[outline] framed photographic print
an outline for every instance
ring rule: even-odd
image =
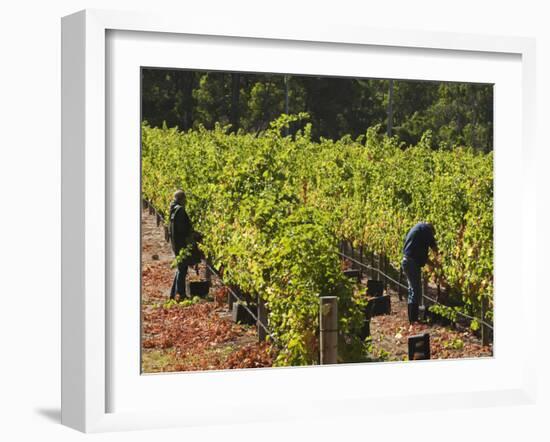
[[[534,89],[534,42],[529,39],[335,27],[255,27],[197,21],[182,24],[170,17],[102,11],[85,11],[63,18],[62,297],[62,423],[86,432],[206,424],[214,418],[221,423],[336,415],[363,415],[371,410],[428,409],[531,402],[535,376],[528,356],[518,358],[517,347],[531,349],[522,339],[536,328],[524,313],[534,298],[534,281],[521,277],[525,261],[535,248],[532,122]],[[257,396],[268,398],[261,406],[250,406]],[[511,232],[521,240],[509,242]]]

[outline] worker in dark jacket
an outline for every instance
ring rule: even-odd
[[[190,255],[190,247],[192,243],[192,225],[188,215],[185,210],[186,198],[185,193],[181,190],[177,190],[174,195],[174,200],[171,202],[169,215],[170,223],[170,236],[173,252],[177,258],[182,250],[184,254]],[[170,294],[170,299],[175,299],[178,293],[181,301],[185,297],[186,293],[185,284],[189,260],[189,256],[187,256],[178,261],[177,268]]]
[[[421,278],[421,269],[428,261],[428,252],[430,248],[436,253],[438,252],[437,245],[435,238],[435,227],[430,223],[420,222],[410,229],[406,236],[403,251],[402,268],[408,280],[408,318],[410,323],[418,322],[419,310],[419,303],[422,295]]]

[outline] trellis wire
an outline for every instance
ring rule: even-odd
[[[258,318],[248,307],[245,303],[241,303],[244,309],[245,309],[261,328],[263,328],[267,335],[271,337],[275,343],[279,344],[278,340],[273,334]],[[233,291],[231,287],[224,282],[218,271],[211,266],[207,262],[206,265],[212,273],[216,275],[219,280],[228,290],[230,294],[234,297],[237,302],[242,301],[242,299]]]
[[[353,262],[369,270],[372,270],[385,277],[399,286],[405,289],[408,289],[408,287],[402,284],[383,272],[379,269],[370,265],[361,262],[341,252],[337,252],[340,256]],[[493,326],[481,319],[470,316],[460,311],[454,310],[457,314],[470,320],[473,320],[483,325],[492,330],[493,330]],[[440,305],[444,307],[448,307],[434,299],[422,293],[422,296],[435,304]]]

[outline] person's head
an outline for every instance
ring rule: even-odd
[[[186,201],[186,196],[184,192],[180,189],[178,189],[174,194],[174,200],[177,204],[181,205],[185,205]]]

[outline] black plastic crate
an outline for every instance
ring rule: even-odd
[[[343,273],[345,276],[351,279],[356,279],[358,283],[359,282],[360,282],[361,277],[361,273],[360,270],[356,269],[347,269],[349,270],[344,270]]]
[[[430,347],[430,342],[429,333],[425,333],[421,335],[410,336],[408,339],[408,354],[409,360],[427,360],[431,358]]]
[[[242,302],[233,302],[232,317],[233,322],[242,324],[247,325],[255,325],[256,323],[255,319],[252,316],[247,310]],[[250,311],[253,308],[249,307]]]
[[[382,296],[384,291],[384,284],[382,281],[369,279],[367,282],[367,296],[378,297],[378,296]]]
[[[210,282],[206,280],[202,281],[188,281],[188,296],[192,297],[194,296],[205,297],[209,294]]]
[[[371,317],[382,315],[391,314],[391,299],[389,295],[381,295],[383,296],[374,297],[369,299],[369,304],[372,304],[371,311]]]

